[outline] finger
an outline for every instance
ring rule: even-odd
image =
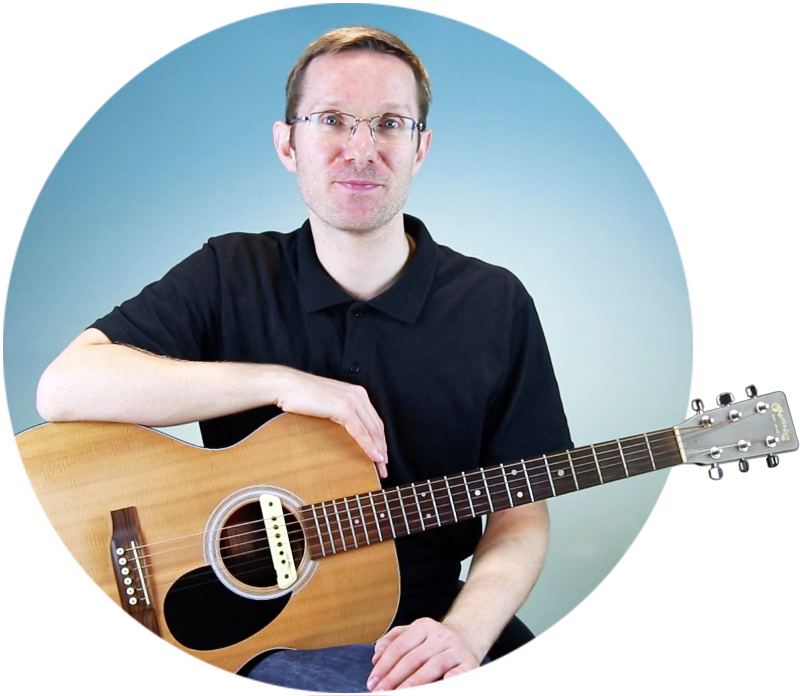
[[[374,667],[384,653],[386,649],[397,636],[405,630],[408,626],[400,626],[394,628],[388,632],[374,644],[374,650],[372,658],[372,663]]]
[[[387,447],[385,439],[383,423],[364,394],[363,401],[360,395],[350,395],[350,400],[343,406],[343,412],[338,416],[332,416],[332,420],[338,422],[345,427],[348,432],[376,465],[380,474],[384,479],[388,474],[387,466],[388,460]]]
[[[457,651],[437,645],[430,641],[427,641],[403,656],[394,666],[375,686],[376,691],[390,690],[404,686],[408,687],[431,683],[439,679],[448,671],[458,665]]]
[[[375,462],[379,469],[379,473],[386,468],[385,462],[386,456],[379,448],[369,434],[366,428],[361,420],[354,416],[350,416],[345,420],[331,419],[344,426],[347,431],[364,451],[371,461]]]
[[[384,644],[382,652],[378,655],[368,681],[368,688],[382,690],[392,689],[418,669],[421,665],[440,649],[435,641],[430,641],[424,625],[415,623],[393,637],[391,641]]]

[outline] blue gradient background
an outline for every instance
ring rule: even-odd
[[[294,179],[279,164],[272,148],[270,125],[282,116],[284,77],[306,44],[331,27],[357,23],[375,25],[400,34],[421,57],[432,75],[434,98],[429,124],[434,132],[432,153],[413,185],[407,211],[424,219],[437,241],[515,271],[533,295],[546,331],[576,445],[668,426],[684,419],[691,375],[691,323],[687,290],[679,255],[666,216],[644,172],[613,128],[582,96],[534,58],[482,31],[433,15],[398,8],[364,5],[326,5],[283,10],[233,24],[199,38],[163,58],[122,88],[89,122],[66,151],[42,190],[21,240],[9,287],[5,322],[5,379],[14,431],[39,423],[32,399],[39,374],[60,349],[85,326],[167,270],[211,236],[234,230],[294,229],[306,216]],[[641,528],[661,490],[666,474],[655,474],[552,501],[552,548],[542,576],[521,614],[539,634],[576,606],[616,564]],[[178,436],[195,441],[196,428],[177,430]]]

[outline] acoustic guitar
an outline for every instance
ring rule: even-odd
[[[722,478],[721,463],[735,461],[746,472],[752,457],[766,456],[768,467],[777,466],[779,454],[799,447],[784,393],[760,395],[750,386],[747,399],[736,404],[728,393],[718,397],[718,407],[706,412],[700,399],[693,402],[694,416],[671,428],[382,490],[373,465],[343,428],[329,421],[290,414],[278,416],[235,446],[221,450],[197,448],[145,427],[111,423],[64,423],[39,425],[16,436],[26,470],[43,508],[67,547],[97,584],[131,616],[174,645],[203,660],[235,673],[263,651],[276,647],[313,648],[378,639],[392,622],[399,598],[398,564],[392,540],[398,537],[684,463],[706,464],[713,479]]]

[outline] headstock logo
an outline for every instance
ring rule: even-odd
[[[781,441],[791,441],[791,433],[785,411],[782,405],[778,403],[772,403],[773,421],[775,426],[776,432],[780,437]]]

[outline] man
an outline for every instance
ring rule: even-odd
[[[293,233],[234,234],[216,238],[152,285],[78,336],[43,374],[37,394],[38,411],[48,420],[108,420],[156,426],[198,421],[207,447],[232,445],[281,410],[330,419],[344,426],[371,459],[386,485],[397,485],[572,446],[546,346],[531,299],[511,274],[436,245],[421,222],[403,213],[411,182],[430,152],[432,133],[425,125],[430,95],[428,76],[418,58],[395,36],[375,29],[353,27],[328,32],[309,47],[289,75],[285,120],[273,125],[274,148],[286,169],[296,175],[309,220]],[[252,677],[299,688],[327,690],[384,690],[427,683],[471,670],[482,662],[533,587],[545,559],[549,519],[543,502],[489,514],[482,536],[479,519],[403,538],[396,542],[401,571],[401,601],[394,627],[371,647],[354,646],[316,654],[288,651],[267,657],[250,672]],[[459,562],[474,553],[468,580],[459,592]],[[274,674],[293,672],[307,681],[278,682]],[[348,681],[339,681],[345,663]],[[275,660],[291,663],[277,670]]]

